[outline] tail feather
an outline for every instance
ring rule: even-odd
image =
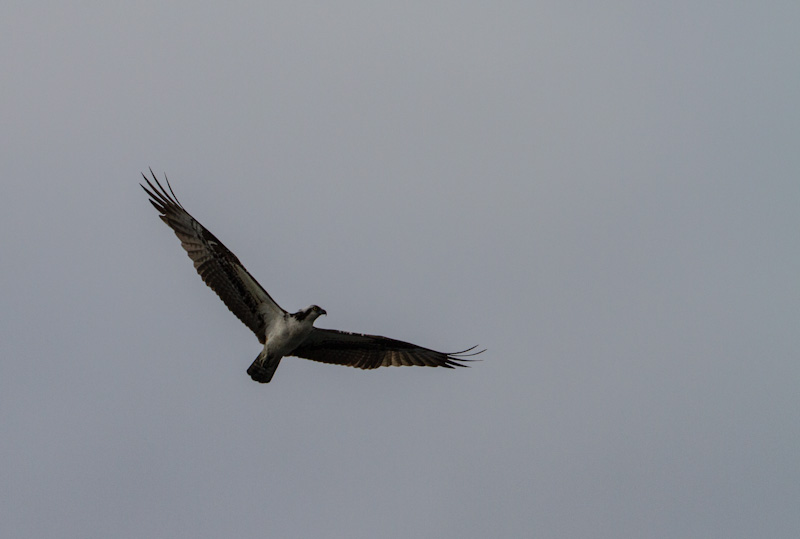
[[[270,382],[282,358],[269,358],[265,356],[265,352],[263,350],[248,369],[247,372],[254,381],[261,383],[266,383]]]

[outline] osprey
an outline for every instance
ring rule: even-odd
[[[167,179],[168,192],[160,185],[151,168],[153,183],[142,173],[148,188],[141,184],[162,219],[177,235],[202,279],[243,323],[254,332],[264,348],[246,371],[255,382],[269,383],[283,356],[294,356],[321,362],[370,369],[385,366],[400,366],[411,365],[452,368],[456,366],[463,367],[467,357],[479,354],[485,350],[474,352],[475,346],[460,352],[443,353],[391,338],[314,327],[314,321],[327,312],[316,304],[294,313],[289,313],[279,306],[245,268],[234,254],[185,210],[176,197]]]

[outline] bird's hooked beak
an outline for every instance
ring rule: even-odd
[[[327,313],[325,309],[320,308],[320,316],[323,315],[327,315]]]

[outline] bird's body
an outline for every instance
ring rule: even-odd
[[[325,312],[315,305],[305,310],[292,314],[286,314],[275,318],[267,329],[266,338],[264,349],[270,354],[283,356],[288,355],[307,339],[313,328],[314,321]]]
[[[247,372],[254,381],[269,383],[283,356],[294,356],[327,363],[346,365],[366,369],[388,366],[416,365],[445,367],[464,366],[465,357],[483,352],[471,352],[475,347],[456,353],[443,353],[390,338],[317,328],[313,324],[318,317],[327,313],[316,304],[295,313],[289,313],[278,305],[244,267],[235,255],[186,211],[178,201],[167,181],[169,194],[153,175],[153,183],[143,175],[149,188],[141,185],[150,197],[151,204],[159,211],[161,219],[176,233],[201,277],[235,315],[253,331],[264,347]]]
[[[266,329],[266,336],[264,348],[248,370],[248,374],[256,381],[263,383],[269,382],[278,366],[282,357],[289,356],[305,341],[312,331],[314,321],[325,312],[317,306],[312,306],[304,310],[293,314],[285,313],[281,316],[274,317]]]

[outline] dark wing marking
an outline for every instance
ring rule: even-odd
[[[262,345],[265,341],[266,325],[273,316],[282,316],[285,312],[250,274],[231,251],[182,207],[167,180],[168,194],[150,169],[154,185],[143,173],[142,175],[149,188],[141,185],[150,198],[150,203],[160,212],[160,217],[175,233],[181,241],[182,246],[194,263],[194,267],[203,280],[222,300],[232,313],[257,335]]]
[[[471,361],[465,357],[481,354],[484,350],[470,353],[476,346],[456,353],[442,353],[405,342],[380,336],[359,334],[327,329],[314,328],[309,336],[291,355],[320,362],[351,366],[363,369],[372,369],[384,366],[424,366],[454,368],[455,366],[466,367],[460,362]]]

